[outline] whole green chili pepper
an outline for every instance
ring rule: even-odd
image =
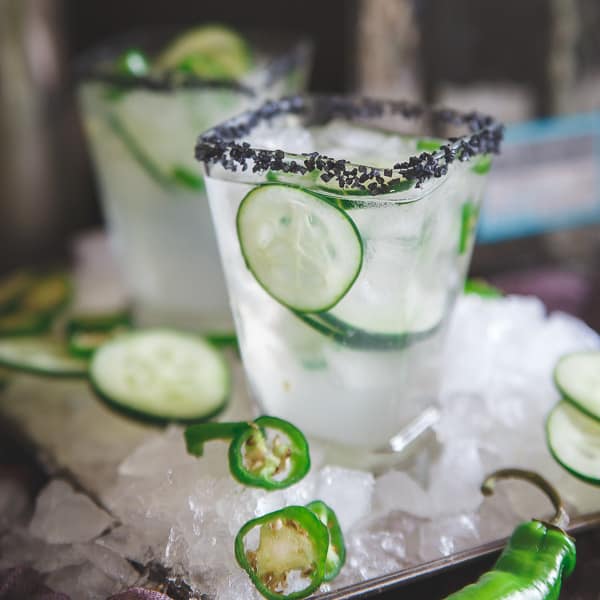
[[[486,495],[492,494],[497,480],[509,478],[522,479],[534,484],[548,496],[555,509],[555,514],[549,522],[534,520],[519,525],[514,531],[501,555],[492,570],[482,575],[478,581],[447,597],[446,600],[556,600],[559,596],[563,577],[568,577],[575,567],[576,555],[574,540],[562,528],[568,524],[568,517],[559,495],[552,485],[536,473],[519,469],[504,469],[492,473],[482,485],[482,492]]]
[[[243,484],[270,490],[283,489],[301,480],[310,469],[310,457],[308,444],[302,432],[290,423],[277,417],[262,416],[251,422],[212,423],[203,423],[190,426],[184,432],[188,452],[196,456],[202,456],[204,443],[216,439],[231,440],[228,453],[230,471],[233,477]],[[276,433],[268,437],[268,431]]]
[[[307,507],[299,506],[290,506],[250,521],[241,528],[235,539],[235,554],[237,562],[245,570],[260,593],[269,600],[304,598],[313,592],[326,579],[328,553],[331,546],[331,539],[327,526],[307,504]],[[330,512],[337,523],[336,515],[324,504],[317,501],[313,505],[320,504]],[[258,535],[252,532],[258,528]]]

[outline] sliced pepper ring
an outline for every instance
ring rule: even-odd
[[[248,574],[253,583],[261,594],[269,600],[304,598],[317,589],[324,578],[329,539],[327,528],[311,510],[302,506],[289,506],[283,509],[262,516],[245,523],[237,534],[234,547],[237,562]],[[308,579],[308,584],[301,589],[285,593],[285,587],[288,583],[288,576],[294,572]],[[255,528],[259,528],[259,540],[255,549],[247,550],[245,541]]]
[[[339,574],[345,562],[346,556],[346,549],[343,534],[336,515],[334,511],[326,504],[318,499],[306,505],[306,508],[312,511],[327,528],[329,536],[329,542],[324,575],[324,581],[331,581]]]
[[[231,473],[240,483],[269,490],[273,490],[286,488],[301,480],[310,470],[310,457],[308,444],[302,432],[289,422],[275,417],[261,416],[248,425],[244,430],[233,438],[229,448],[229,464]],[[275,430],[287,437],[287,443],[281,440],[279,434],[275,435],[269,448],[266,430]],[[287,468],[287,472],[281,480],[275,477]]]
[[[202,456],[205,442],[216,440],[231,440],[228,454],[230,471],[233,477],[243,484],[270,490],[282,489],[288,487],[301,480],[310,470],[310,456],[308,444],[302,432],[289,422],[275,417],[263,416],[251,422],[214,422],[195,424],[186,428],[184,435],[188,452],[195,456]],[[267,430],[277,430],[277,434],[269,440]],[[277,478],[283,472],[283,477]]]

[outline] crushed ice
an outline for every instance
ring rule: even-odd
[[[338,515],[347,540],[348,562],[335,583],[322,589],[336,588],[450,554],[507,535],[519,521],[551,510],[538,492],[525,484],[503,485],[493,497],[484,500],[478,488],[486,472],[509,465],[537,470],[557,485],[575,514],[600,510],[600,490],[579,482],[555,464],[545,447],[543,419],[558,398],[551,381],[551,370],[558,356],[570,351],[600,347],[600,338],[578,320],[560,312],[547,316],[540,300],[519,296],[496,300],[470,297],[460,299],[449,330],[440,419],[435,428],[437,442],[427,450],[430,465],[426,469],[418,458],[375,477],[371,473],[324,464],[320,452],[314,452],[312,471],[302,482],[286,490],[267,492],[238,485],[228,474],[225,443],[207,444],[204,458],[197,460],[186,455],[179,428],[173,427],[151,437],[121,463],[116,484],[105,492],[101,500],[111,516],[62,482],[52,482],[40,495],[28,531],[39,539],[34,541],[24,528],[15,528],[0,540],[3,567],[25,562],[48,574],[47,585],[78,598],[83,585],[91,597],[100,597],[137,582],[129,561],[142,564],[157,560],[198,590],[220,600],[259,597],[233,557],[233,539],[240,526],[249,519],[289,504],[304,504],[318,497],[332,506]]]

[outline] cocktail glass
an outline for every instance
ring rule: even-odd
[[[305,86],[310,62],[310,46],[304,41],[275,40],[272,36],[246,36],[254,57],[254,67],[237,80],[209,79],[178,73],[156,73],[139,77],[124,77],[110,69],[124,52],[131,48],[140,49],[148,56],[154,55],[177,35],[170,31],[130,36],[96,51],[82,60],[78,93],[83,121],[98,181],[105,218],[116,257],[133,304],[135,320],[142,325],[166,324],[190,328],[207,333],[233,333],[233,325],[203,180],[193,154],[197,132],[269,98],[299,91]]]
[[[451,110],[431,110],[404,102],[325,96],[283,98],[232,119],[200,135],[195,151],[202,164],[249,388],[261,411],[290,420],[309,435],[358,454],[375,452],[400,439],[411,439],[411,425],[435,406],[440,382],[440,365],[446,328],[457,295],[462,291],[472,249],[477,216],[492,155],[498,151],[503,129],[491,118],[475,113],[462,114]]]

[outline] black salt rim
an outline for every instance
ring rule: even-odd
[[[241,93],[254,98],[258,92],[249,85],[237,80],[228,80],[204,78],[175,71],[167,71],[161,74],[142,76],[129,76],[112,72],[95,61],[84,61],[76,66],[75,73],[77,81],[92,81],[104,83],[123,89],[140,88],[157,92],[171,92],[181,89],[224,89]],[[268,63],[265,68],[266,76],[263,85],[269,87],[293,71],[296,67],[300,67],[308,61],[310,54],[310,44],[305,41],[300,41],[292,49]]]
[[[207,166],[217,164],[230,171],[247,171],[249,159],[253,161],[252,172],[257,173],[272,171],[303,175],[316,170],[324,184],[334,179],[341,189],[356,190],[375,195],[394,192],[398,184],[410,179],[418,187],[430,179],[443,177],[454,160],[466,161],[477,155],[498,154],[504,127],[489,116],[474,112],[462,113],[449,109],[429,109],[417,104],[404,101],[316,95],[311,97],[293,96],[267,102],[257,109],[248,111],[213,128],[200,135],[195,150],[196,159]],[[284,114],[300,115],[309,112],[314,123],[324,123],[334,118],[343,118],[349,120],[401,116],[405,118],[429,117],[433,124],[465,125],[470,133],[461,137],[447,138],[447,142],[434,152],[423,152],[403,162],[398,162],[388,168],[376,168],[329,157],[316,152],[297,155],[278,150],[254,149],[246,142],[239,142],[240,138],[248,134],[262,122]]]

